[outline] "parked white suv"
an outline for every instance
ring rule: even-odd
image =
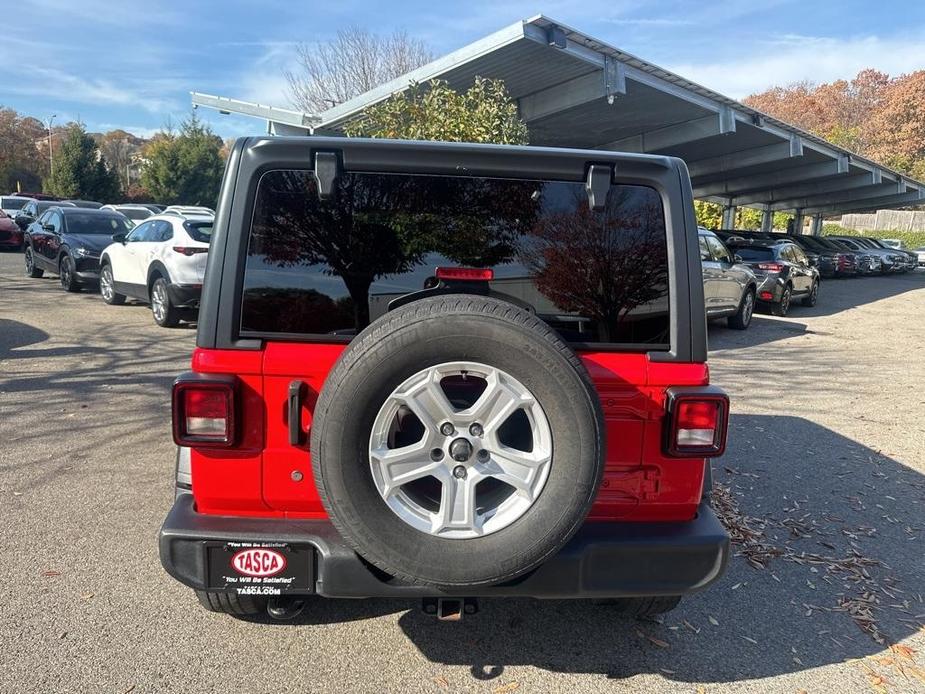
[[[194,215],[160,214],[146,219],[126,235],[114,235],[114,242],[105,248],[100,258],[100,292],[106,304],[123,304],[127,297],[150,303],[156,324],[164,327],[174,327],[182,320],[196,320],[214,218],[207,215]]]
[[[106,204],[101,209],[106,209],[121,213],[129,219],[136,225],[142,221],[150,217],[154,214],[148,207],[138,204]]]

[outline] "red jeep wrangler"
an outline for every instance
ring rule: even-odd
[[[292,616],[312,593],[330,598],[409,597],[423,599],[425,611],[450,619],[474,610],[477,597],[589,598],[614,602],[633,615],[671,610],[683,594],[704,588],[723,573],[729,538],[709,506],[709,459],[724,450],[728,410],[726,394],[709,384],[703,288],[690,181],[679,159],[598,151],[315,137],[241,138],[229,157],[214,227],[191,372],[178,377],[173,390],[173,434],[179,448],[176,501],[160,532],[160,560],[171,575],[196,591],[204,607],[225,613]]]

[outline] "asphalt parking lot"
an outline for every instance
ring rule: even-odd
[[[734,399],[728,453],[714,466],[720,504],[740,542],[725,578],[660,620],[640,622],[613,617],[606,608],[578,602],[483,601],[480,615],[454,625],[423,617],[415,604],[388,601],[314,602],[295,623],[251,623],[209,613],[159,566],[155,535],[172,501],[173,448],[169,431],[169,387],[174,376],[186,368],[195,330],[157,328],[144,306],[109,307],[93,294],[65,295],[54,278],[27,280],[19,254],[0,253],[0,545],[3,549],[0,692],[408,691],[571,692],[772,692],[925,691],[925,378],[925,271],[894,277],[826,281],[817,308],[796,307],[787,319],[757,316],[749,331],[737,332],[716,324],[710,330],[712,376]]]

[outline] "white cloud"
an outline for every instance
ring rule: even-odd
[[[689,79],[733,98],[740,99],[773,86],[781,86],[800,81],[827,82],[837,79],[850,79],[864,68],[875,68],[893,76],[925,67],[925,43],[916,37],[885,37],[871,36],[840,39],[802,36],[789,34],[778,36],[754,45],[749,54],[719,62],[693,62],[668,65],[669,69]]]

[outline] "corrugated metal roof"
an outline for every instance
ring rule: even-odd
[[[407,88],[410,83],[444,79],[455,89],[465,89],[479,76],[502,79],[518,104],[531,133],[531,143],[539,145],[647,151],[683,157],[689,164],[696,195],[730,205],[741,204],[815,214],[924,203],[925,184],[769,116],[545,16],[540,15],[505,28],[388,83],[319,114],[315,132],[335,133],[369,106]]]

